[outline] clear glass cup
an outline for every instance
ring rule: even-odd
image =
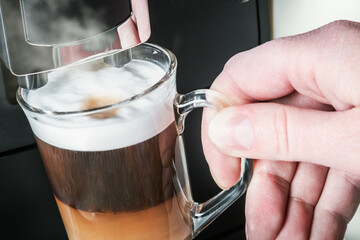
[[[66,111],[53,111],[28,104],[29,90],[19,88],[17,98],[28,119],[35,136],[54,194],[69,239],[192,239],[199,233],[246,191],[252,175],[252,160],[242,158],[241,177],[235,186],[218,194],[204,203],[198,203],[193,200],[190,186],[183,140],[184,123],[187,114],[196,107],[208,107],[218,110],[229,105],[225,97],[219,93],[209,90],[197,90],[184,95],[176,94],[176,72],[177,62],[173,53],[161,47],[150,44],[142,44],[132,49],[132,59],[152,62],[164,70],[165,75],[150,87],[141,92],[111,104],[84,110]]]

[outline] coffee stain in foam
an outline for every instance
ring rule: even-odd
[[[114,104],[122,100],[121,97],[115,96],[96,95],[94,96],[89,97],[83,101],[81,109],[84,110],[88,110],[103,107]],[[118,114],[115,113],[117,112],[119,108],[113,108],[108,110],[88,115],[96,119],[105,119],[109,118],[114,117]]]

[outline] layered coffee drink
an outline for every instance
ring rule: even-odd
[[[160,81],[167,73],[154,62],[134,59],[123,67],[119,68],[106,65],[102,61],[94,62],[88,66],[56,71],[50,74],[48,84],[38,90],[29,91],[25,97],[28,105],[41,110],[41,114],[26,112],[37,142],[69,239],[77,240],[106,239],[185,239],[190,237],[189,220],[181,208],[173,183],[172,163],[174,156],[176,136],[172,106],[173,99],[176,91],[174,74],[165,81]]]

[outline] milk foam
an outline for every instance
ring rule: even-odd
[[[115,111],[115,116],[105,119],[97,119],[90,116],[71,116],[63,117],[34,114],[26,110],[30,124],[35,135],[42,140],[52,145],[66,149],[82,151],[96,151],[109,150],[133,145],[149,139],[162,131],[174,121],[172,106],[172,102],[176,93],[175,80],[175,73],[165,82],[161,86],[140,98],[122,106]],[[49,81],[45,86],[37,90],[29,91],[26,101],[32,106],[40,109],[60,112],[75,111],[81,110],[84,101],[90,97],[109,97],[127,99],[144,91],[155,84],[165,75],[165,71],[154,63],[138,60],[133,60],[123,67],[119,68],[108,66],[101,62],[94,64],[91,69],[80,67],[56,71],[49,74]]]

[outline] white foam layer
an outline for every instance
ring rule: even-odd
[[[35,135],[49,144],[62,148],[81,151],[96,151],[109,150],[133,145],[151,138],[162,131],[173,122],[172,102],[176,91],[174,74],[170,79],[151,93],[116,110],[116,115],[106,119],[97,119],[90,116],[76,116],[68,117],[44,116],[36,115],[26,111],[30,124]],[[74,111],[81,110],[84,101],[90,97],[103,96],[125,99],[140,93],[152,86],[164,76],[165,71],[154,63],[137,60],[133,60],[123,68],[108,67],[100,63],[95,70],[89,70],[82,68],[75,68],[70,70],[54,72],[49,75],[49,83],[36,91],[30,91],[26,100],[31,106],[52,111]]]

